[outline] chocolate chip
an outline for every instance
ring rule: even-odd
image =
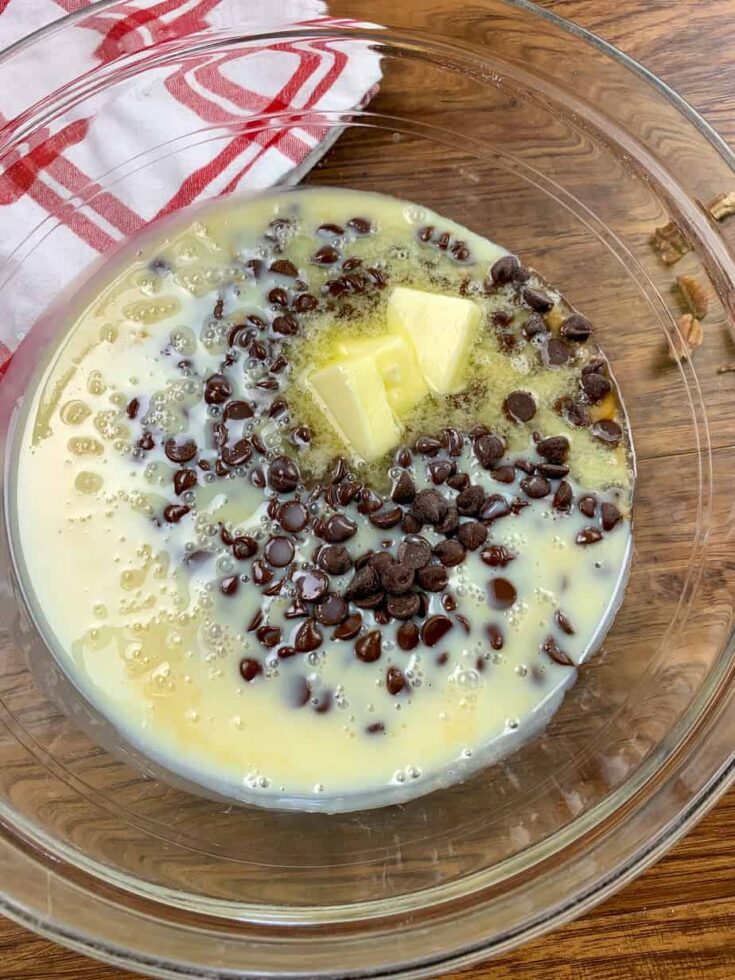
[[[589,518],[594,517],[596,511],[597,499],[594,495],[588,495],[581,496],[578,500],[578,508],[583,515]]]
[[[429,463],[427,467],[427,472],[432,482],[436,485],[440,485],[446,481],[453,473],[456,468],[454,463],[444,460],[441,461],[437,460]]]
[[[328,295],[336,298],[347,292],[349,288],[345,282],[340,279],[330,279],[325,282],[323,289]]]
[[[269,418],[276,418],[282,415],[288,411],[288,404],[283,398],[275,399],[268,410],[268,414]]]
[[[295,656],[297,651],[295,650],[293,646],[288,645],[284,645],[278,649],[277,656],[281,659],[286,659]]]
[[[317,228],[317,233],[323,236],[340,236],[344,234],[344,229],[339,225],[332,223],[324,223]]]
[[[224,595],[229,596],[233,595],[238,590],[239,580],[238,576],[228,576],[221,579],[219,584],[220,590]]]
[[[348,506],[357,496],[361,492],[363,488],[362,484],[352,480],[341,483],[334,488],[334,496],[336,503],[340,506]]]
[[[258,675],[262,674],[263,670],[262,664],[258,660],[251,658],[244,658],[240,661],[239,670],[242,677],[246,682],[252,682]]]
[[[134,398],[126,405],[126,413],[129,419],[134,420],[139,412],[140,406],[140,402],[138,398]]]
[[[554,480],[561,479],[569,474],[569,467],[565,465],[549,463],[540,463],[537,468],[538,473],[548,479]]]
[[[390,496],[394,502],[403,504],[412,502],[416,494],[415,482],[409,473],[404,470],[395,481],[392,488]]]
[[[284,615],[286,619],[304,618],[309,615],[307,607],[300,597],[296,596],[285,610]]]
[[[615,505],[609,502],[603,502],[601,505],[601,517],[603,529],[607,532],[611,531],[622,519],[621,513]]]
[[[358,268],[362,265],[362,259],[355,256],[349,257],[342,262],[342,269],[345,271],[351,271]]]
[[[511,607],[515,602],[517,598],[517,593],[515,588],[509,580],[499,577],[491,580],[489,584],[489,599],[492,606],[497,609],[506,609]]]
[[[393,595],[388,597],[386,601],[386,608],[388,613],[394,618],[401,620],[407,620],[418,613],[420,606],[419,596],[414,593],[409,593],[402,595]]]
[[[291,533],[297,533],[305,529],[309,519],[309,515],[306,507],[299,501],[293,500],[280,505],[277,514],[277,519],[283,529]]]
[[[422,537],[411,536],[404,539],[399,546],[398,551],[398,558],[400,562],[414,569],[419,569],[425,567],[430,563],[432,555],[432,550],[429,542]]]
[[[460,524],[458,531],[458,539],[462,546],[468,550],[473,551],[485,543],[488,533],[486,526],[477,521],[468,521]]]
[[[342,597],[334,595],[330,595],[321,602],[315,608],[315,617],[320,624],[326,626],[332,626],[337,625],[343,622],[347,616],[348,610],[347,604]]]
[[[411,565],[398,561],[390,561],[379,569],[379,576],[382,587],[388,592],[393,595],[402,595],[408,592],[414,584],[415,570]]]
[[[270,649],[280,644],[282,637],[282,632],[279,627],[266,624],[257,629],[256,634],[257,638],[261,644]]]
[[[567,481],[563,480],[559,485],[553,497],[552,505],[556,510],[567,511],[570,509],[573,499],[573,494],[571,486]]]
[[[524,286],[521,291],[521,295],[524,302],[534,311],[541,314],[549,312],[552,308],[555,301],[542,291],[529,286]]]
[[[284,307],[288,307],[289,299],[287,291],[281,287],[275,287],[269,291],[268,296],[269,302],[274,305]]]
[[[459,513],[465,516],[475,516],[479,513],[485,498],[485,493],[482,487],[476,485],[472,485],[462,490],[456,498],[456,505]]]
[[[423,528],[423,522],[419,520],[413,515],[407,512],[404,512],[401,523],[401,528],[404,533],[409,534],[416,534]]]
[[[418,492],[413,502],[411,512],[419,521],[436,525],[440,523],[447,513],[448,503],[438,490],[426,489]]]
[[[512,511],[505,497],[498,494],[492,494],[485,499],[480,509],[479,514],[480,519],[484,521],[491,521],[508,515]]]
[[[362,615],[359,613],[354,613],[349,615],[337,628],[332,635],[332,639],[345,640],[352,639],[357,636],[362,626]]]
[[[495,651],[502,649],[504,642],[504,637],[501,627],[492,623],[487,626],[486,631],[490,645]]]
[[[294,462],[287,456],[279,455],[271,463],[268,469],[268,484],[271,489],[281,493],[287,493],[293,491],[298,484],[300,477],[298,468]]]
[[[588,402],[595,404],[601,401],[610,391],[612,386],[610,382],[604,375],[596,373],[591,373],[586,375],[582,375],[580,379],[580,384]]]
[[[358,639],[355,645],[355,654],[358,659],[367,663],[375,662],[380,658],[382,650],[382,636],[380,630],[373,630]]]
[[[369,565],[365,565],[357,570],[352,580],[346,590],[345,594],[348,599],[360,599],[375,594],[380,588],[380,582],[378,574],[375,568]]]
[[[310,701],[312,695],[312,691],[308,679],[302,676],[298,676],[292,679],[289,701],[293,707],[302,707]],[[281,656],[281,651],[279,650],[277,655]],[[286,649],[293,650],[293,648],[283,648]]]
[[[297,652],[302,653],[307,653],[316,650],[321,644],[323,640],[323,636],[321,632],[318,628],[314,619],[310,618],[302,623],[298,628],[294,638],[294,646]]]
[[[219,405],[224,403],[232,396],[232,388],[230,382],[224,375],[218,373],[210,376],[205,382],[204,395],[204,399],[207,404],[214,405]]]
[[[249,478],[252,485],[260,490],[266,487],[266,477],[261,466],[257,466],[250,470]]]
[[[423,624],[421,628],[421,639],[424,644],[431,648],[441,641],[453,627],[452,621],[445,615],[431,615]]]
[[[198,449],[196,442],[191,439],[187,439],[178,445],[175,439],[171,438],[164,443],[164,451],[167,458],[173,462],[178,463],[185,463],[190,461],[196,456]]]
[[[256,560],[252,566],[252,573],[254,583],[259,586],[269,584],[273,578],[273,572],[266,566],[262,560]]]
[[[402,447],[395,453],[395,462],[397,466],[405,468],[409,467],[411,465],[413,457],[410,451],[407,447]]]
[[[258,544],[254,538],[247,536],[240,536],[235,538],[232,544],[232,548],[234,557],[239,560],[245,560],[255,555],[258,549]]]
[[[497,481],[505,484],[509,484],[515,482],[515,468],[510,465],[496,467],[492,472],[492,478]]]
[[[403,516],[400,507],[394,507],[370,515],[369,520],[374,526],[380,529],[386,529],[391,528],[398,524]]]
[[[184,516],[189,513],[190,507],[185,505],[169,504],[164,508],[163,515],[165,521],[169,523],[179,523]]]
[[[320,570],[313,569],[298,574],[295,580],[298,595],[303,600],[307,602],[316,602],[322,600],[327,594],[329,590],[329,576]]]
[[[568,340],[579,343],[583,343],[588,340],[592,332],[592,326],[589,320],[584,316],[578,313],[573,313],[562,322],[560,330],[561,336]]]
[[[521,480],[520,486],[526,495],[533,499],[540,499],[546,496],[551,490],[551,486],[547,479],[540,475],[535,475]]]
[[[449,506],[445,516],[441,521],[434,526],[434,530],[438,533],[449,537],[457,531],[459,524],[459,514],[456,506]]]
[[[264,558],[274,567],[280,568],[285,567],[292,561],[295,553],[294,545],[290,539],[282,536],[274,536],[269,539],[264,548]]]
[[[391,695],[396,696],[402,691],[406,684],[406,680],[401,670],[394,666],[390,666],[386,673],[386,688]]]
[[[328,543],[333,544],[340,543],[354,536],[357,530],[357,524],[349,518],[342,514],[338,513],[330,516],[325,523],[322,536]]]
[[[414,447],[417,452],[423,455],[436,456],[442,447],[441,441],[435,438],[427,436],[422,436],[417,439]]]
[[[249,346],[248,352],[250,356],[257,360],[265,360],[268,355],[268,350],[266,346],[259,341],[255,341]]]
[[[407,623],[402,624],[398,629],[396,634],[398,645],[403,651],[408,652],[414,649],[418,645],[420,636],[419,628],[413,623]]]
[[[360,514],[368,515],[377,511],[384,505],[381,497],[375,493],[369,488],[365,487],[360,492],[360,497],[357,509]]]
[[[488,433],[484,433],[475,439],[473,447],[476,456],[482,467],[486,469],[492,469],[502,457],[505,451],[505,443],[500,437]]]
[[[447,570],[441,565],[428,565],[428,566],[418,569],[416,573],[416,580],[421,587],[427,591],[432,592],[440,592],[446,587],[448,580]]]
[[[280,259],[271,263],[270,268],[269,266],[271,272],[291,278],[296,278],[298,275],[298,270],[294,263],[286,259]]]
[[[456,457],[461,455],[464,444],[464,437],[461,431],[454,427],[448,427],[442,430],[441,443],[446,449],[450,457]]]
[[[588,526],[579,531],[575,539],[576,543],[582,546],[586,546],[600,541],[602,537],[601,531],[597,527]]]
[[[555,620],[560,629],[567,635],[574,635],[575,631],[567,617],[558,609],[555,614]]]
[[[354,217],[348,220],[347,225],[359,235],[367,235],[373,230],[371,222],[367,219],[362,217]]]
[[[388,282],[388,278],[384,270],[374,267],[368,267],[367,272],[373,285],[378,289],[384,289]]]
[[[470,483],[470,479],[468,475],[464,473],[458,473],[448,478],[447,485],[453,489],[458,491],[462,491],[468,487]]]
[[[449,567],[453,567],[462,563],[466,556],[466,551],[463,545],[457,539],[450,539],[438,543],[434,549],[434,553],[444,566]]]
[[[366,726],[365,730],[367,734],[385,734],[385,727],[384,723],[380,722],[376,722],[370,724]]]
[[[229,470],[228,466],[221,459],[217,459],[214,464],[215,472],[218,476],[224,476],[228,474]]]
[[[286,313],[275,317],[272,324],[272,328],[274,332],[283,336],[294,336],[298,331],[299,326],[298,321],[294,315],[290,313]]]
[[[542,349],[542,360],[549,366],[561,366],[567,363],[572,353],[569,347],[563,341],[552,337],[546,343]]]
[[[313,295],[309,293],[302,293],[294,299],[292,306],[294,311],[297,313],[302,314],[309,312],[317,308],[318,304],[318,299]]]
[[[417,232],[417,236],[419,240],[425,243],[430,241],[434,234],[435,230],[434,226],[422,226]]]
[[[173,479],[175,494],[180,495],[197,484],[197,474],[195,470],[190,468],[185,468],[176,472]]]
[[[502,545],[493,544],[484,549],[480,555],[483,562],[492,567],[504,567],[514,560],[515,556]]]
[[[314,264],[325,266],[334,265],[340,258],[339,251],[330,245],[324,245],[317,252],[312,255],[311,260]]]
[[[555,402],[555,410],[571,425],[578,428],[584,427],[589,424],[589,419],[586,408],[581,404],[574,401],[568,396],[564,396]]]
[[[527,391],[517,390],[510,393],[506,398],[503,404],[503,408],[506,416],[509,420],[519,423],[524,423],[530,421],[536,413],[536,404],[532,395]]]
[[[338,575],[345,574],[352,566],[352,559],[347,549],[341,546],[325,546],[319,550],[318,559],[319,566],[326,572],[332,575]]]
[[[247,438],[239,439],[233,446],[224,446],[222,449],[222,460],[230,466],[240,466],[249,460],[252,455],[252,446],[250,442]]]
[[[228,403],[224,410],[223,416],[225,421],[232,420],[243,420],[254,416],[254,411],[250,404],[242,400],[236,400]]]
[[[493,282],[497,285],[506,285],[513,281],[517,272],[520,268],[520,261],[513,255],[505,255],[496,261],[490,269],[490,276]]]
[[[448,612],[454,612],[457,607],[457,603],[455,597],[448,593],[445,593],[441,598],[441,603],[444,609]]]
[[[623,432],[621,426],[612,420],[602,419],[592,425],[592,434],[597,440],[606,444],[612,448],[616,447],[622,439]]]
[[[549,332],[546,324],[542,317],[537,314],[532,314],[521,328],[521,333],[528,341],[535,337],[547,334]]]
[[[549,635],[544,641],[541,648],[549,657],[552,661],[562,666],[575,666],[574,661],[565,651],[561,650],[553,636]]]
[[[536,450],[538,454],[545,458],[548,462],[560,465],[565,463],[569,452],[570,444],[568,439],[564,436],[553,436],[539,441],[536,445]]]
[[[504,327],[510,326],[513,321],[514,317],[513,313],[508,310],[498,309],[493,312],[492,317],[492,321],[495,326]]]

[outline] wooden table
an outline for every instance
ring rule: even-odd
[[[526,947],[461,975],[467,980],[687,980],[701,977],[710,980],[733,980],[735,970],[735,791],[731,791],[686,840],[634,883],[583,918]],[[735,140],[735,0],[540,0],[541,5],[599,34],[645,64],[689,100],[733,146]],[[4,919],[0,923],[0,977],[4,980],[68,978],[75,980],[122,980],[132,974],[103,966],[43,940]]]

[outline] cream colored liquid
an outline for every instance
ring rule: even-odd
[[[470,626],[469,634],[457,620],[439,646],[404,652],[396,643],[397,622],[383,627],[382,657],[370,664],[354,656],[354,641],[333,640],[328,626],[319,650],[281,660],[246,629],[259,609],[282,630],[285,645],[302,621],[283,618],[295,590],[287,581],[280,596],[266,597],[251,583],[242,583],[234,596],[221,595],[218,580],[242,570],[219,540],[220,527],[264,541],[277,528],[266,512],[267,499],[239,472],[199,485],[184,498],[192,509],[177,525],[155,520],[173,498],[170,481],[176,468],[160,451],[165,434],[202,434],[210,418],[197,379],[220,369],[228,330],[247,313],[268,311],[241,263],[258,254],[260,236],[273,215],[291,215],[298,224],[284,254],[301,267],[315,246],[312,229],[326,221],[344,225],[351,216],[368,213],[380,232],[354,241],[350,252],[370,262],[388,258],[389,280],[437,288],[437,279],[416,242],[415,229],[430,222],[461,235],[484,270],[503,250],[436,215],[390,198],[329,189],[274,195],[212,209],[113,263],[104,289],[73,316],[66,338],[33,394],[18,445],[18,536],[26,587],[57,658],[74,682],[129,740],[162,765],[219,794],[274,805],[335,808],[378,803],[425,791],[513,748],[544,724],[577,671],[552,662],[540,649],[549,634],[577,664],[598,642],[620,597],[631,540],[628,519],[590,548],[574,544],[577,533],[592,522],[574,508],[568,516],[553,511],[549,497],[493,524],[487,544],[504,544],[516,557],[505,569],[488,567],[475,552],[449,573],[449,590]],[[509,457],[532,454],[531,429],[570,437],[573,484],[629,508],[631,476],[625,448],[600,447],[585,430],[571,430],[553,411],[553,403],[572,383],[572,366],[535,374],[530,352],[501,356],[489,334],[473,356],[472,377],[492,379],[481,396],[451,417],[438,398],[419,407],[406,436],[482,419],[509,438]],[[312,423],[316,438],[298,463],[308,479],[340,448],[336,435],[326,430],[298,384],[300,368],[325,357],[333,330],[378,330],[383,296],[337,325],[330,314],[306,318],[281,381],[294,417]],[[510,426],[498,410],[504,396],[521,382],[541,403],[532,426]],[[125,406],[142,395],[153,398],[147,413],[162,435],[145,457],[134,449],[141,421],[128,419]],[[400,528],[379,531],[362,518],[358,535],[348,543],[355,555],[402,539]],[[519,487],[500,485],[479,466],[467,444],[458,463],[477,485],[512,500]],[[498,575],[512,580],[519,599],[510,609],[493,609],[488,599],[488,582]],[[271,419],[261,431],[268,449],[282,450],[287,428]],[[263,367],[243,356],[236,366],[247,391],[262,377]],[[242,657],[261,658],[265,673],[247,684],[237,669]],[[408,684],[398,697],[386,690],[386,670],[393,664],[403,671]],[[453,292],[469,269],[444,263],[442,286]],[[309,561],[317,542],[309,530],[300,535],[294,561]],[[492,650],[485,631],[491,621],[505,634],[502,650]],[[412,471],[419,486],[429,486],[425,459],[415,454]],[[376,485],[388,483],[392,463],[386,460],[370,469]],[[554,622],[559,609],[571,620],[575,634],[566,636]],[[315,293],[328,274],[311,269],[310,290]],[[148,267],[157,256],[171,269],[163,277]],[[224,318],[211,317],[216,297],[224,298]],[[184,562],[187,554],[211,552],[207,560]],[[447,614],[434,593],[429,612]],[[295,706],[306,682],[312,700]],[[193,366],[188,378],[177,365],[185,357]],[[369,611],[364,610],[364,630],[376,628]],[[441,538],[427,528],[421,534],[432,544]],[[348,584],[350,574],[333,580],[333,588]],[[490,314],[498,299],[482,300]]]

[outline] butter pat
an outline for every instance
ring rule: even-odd
[[[403,337],[413,345],[420,369],[430,387],[438,393],[447,394],[462,390],[466,382],[466,370],[471,348],[477,336],[481,317],[480,309],[472,300],[442,295],[404,287],[395,287],[389,299],[387,309],[388,328],[390,332]]]
[[[389,403],[395,415],[400,418],[406,416],[429,391],[418,365],[412,344],[397,334],[387,334],[382,336],[362,339],[343,338],[338,340],[336,346],[339,353],[349,358],[370,356],[374,359],[383,381]]]
[[[400,436],[400,429],[395,420],[381,375],[374,358],[368,354],[336,362],[311,373],[308,379],[308,384],[329,420],[353,452],[367,462],[377,459],[398,443]]]

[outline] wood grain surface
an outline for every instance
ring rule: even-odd
[[[647,873],[586,916],[532,944],[461,974],[465,980],[665,980],[734,980],[735,964],[735,791],[731,791],[688,837]],[[735,147],[735,0],[540,0],[540,5],[599,34],[646,65],[679,92]],[[0,920],[0,979],[52,980],[122,980],[133,975],[101,965],[50,943],[5,920]],[[416,0],[394,0],[410,4]]]

